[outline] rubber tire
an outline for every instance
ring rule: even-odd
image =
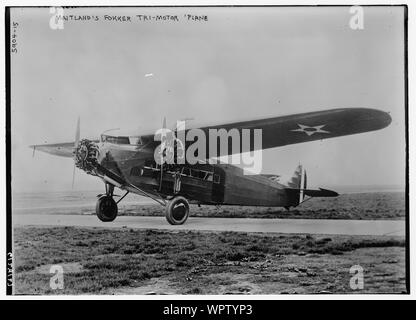
[[[178,196],[169,201],[168,205],[166,207],[166,218],[168,222],[172,225],[181,225],[185,223],[189,216],[189,203],[185,198],[181,196]],[[182,204],[181,208],[181,212],[176,212],[176,216],[174,210],[175,208],[175,210],[179,209],[174,207],[178,205],[179,205]],[[179,213],[180,217],[178,217],[178,213]]]
[[[113,220],[117,217],[118,211],[118,209],[117,204],[111,196],[103,195],[97,200],[96,207],[96,214],[99,219],[103,222],[108,222],[115,221]]]

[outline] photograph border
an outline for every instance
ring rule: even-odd
[[[19,8],[49,8],[53,6],[5,6],[5,97],[5,117],[6,123],[5,127],[6,171],[6,256],[6,295],[13,295],[13,286],[9,286],[9,280],[14,274],[9,272],[11,267],[8,255],[13,254],[13,230],[12,207],[12,169],[11,154],[12,152],[11,143],[11,53],[10,49],[11,41],[10,9]],[[410,285],[411,281],[410,264],[410,228],[409,177],[409,94],[408,65],[409,61],[408,56],[408,4],[362,4],[361,7],[404,7],[404,13],[404,84],[405,130],[405,180],[405,242],[406,288],[407,292],[402,294],[411,295],[411,290]],[[223,8],[256,8],[263,7],[268,8],[291,7],[305,7],[309,8],[316,7],[350,7],[358,4],[339,4],[295,5],[248,5],[244,4],[240,5],[204,5],[85,5],[67,6],[63,5],[62,8],[169,8],[210,8],[214,7]],[[189,297],[187,294],[182,297]]]

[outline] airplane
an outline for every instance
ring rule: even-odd
[[[101,179],[105,185],[105,194],[97,195],[96,214],[102,222],[112,222],[118,215],[118,204],[129,192],[148,197],[165,207],[166,220],[173,225],[182,225],[187,219],[190,212],[190,203],[201,205],[226,205],[283,207],[289,210],[314,197],[338,197],[337,192],[321,188],[315,190],[307,188],[306,171],[299,165],[290,181],[284,185],[276,175],[264,174],[246,175],[242,168],[229,164],[210,162],[171,164],[155,161],[155,149],[165,142],[155,138],[155,134],[125,135],[112,134],[107,131],[101,134],[99,138],[91,140],[80,138],[80,123],[78,119],[74,142],[37,145],[32,145],[33,153],[37,150],[58,156],[74,158],[75,167]],[[200,130],[208,135],[210,129],[235,129],[241,132],[246,129],[261,129],[262,139],[261,150],[294,144],[368,132],[382,129],[388,126],[392,120],[389,114],[381,110],[366,108],[339,108],[334,109],[210,126],[200,126]],[[125,194],[116,201],[114,191],[115,187],[124,190]],[[231,155],[234,151],[231,147],[227,150],[220,150],[218,156]],[[250,151],[255,151],[258,147],[250,144]],[[162,127],[166,128],[166,119]],[[189,148],[189,142],[184,148]],[[166,155],[166,149],[161,151]]]

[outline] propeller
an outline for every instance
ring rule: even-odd
[[[160,178],[159,187],[159,191],[161,191],[162,186],[163,168],[163,154],[165,146],[166,140],[166,118],[165,116],[163,120],[162,131],[161,142],[162,148],[162,152],[161,156],[162,158],[160,170]]]
[[[74,151],[78,147],[80,139],[80,117],[78,117],[76,131],[75,136]],[[74,188],[75,174],[76,165],[75,164],[75,160],[74,163],[72,179],[72,189]]]

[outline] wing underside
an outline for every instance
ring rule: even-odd
[[[211,127],[202,128],[209,139],[209,129],[219,129],[223,128],[227,130],[235,129],[239,130],[241,138],[242,129],[262,129],[262,144],[260,148],[255,147],[253,135],[251,135],[250,150],[265,149],[306,142],[356,134],[378,130],[387,127],[391,122],[391,118],[389,114],[379,110],[363,108],[347,108],[345,109],[337,109],[307,113],[250,121],[234,123]],[[231,143],[229,143],[229,147],[228,154],[233,154]],[[248,151],[243,149],[240,143],[241,150]]]

